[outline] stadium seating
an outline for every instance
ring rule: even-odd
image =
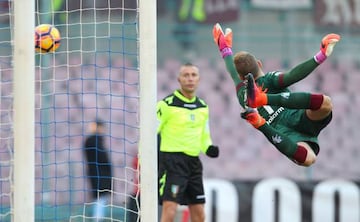
[[[206,100],[210,107],[211,117],[210,124],[212,131],[214,143],[219,144],[221,148],[221,154],[218,160],[211,160],[204,157],[205,172],[207,177],[238,178],[256,178],[277,175],[298,179],[319,179],[333,176],[337,174],[350,178],[359,173],[353,164],[357,163],[352,153],[359,155],[356,151],[354,124],[354,119],[359,119],[358,114],[351,112],[351,105],[360,107],[360,98],[354,102],[350,100],[355,92],[360,81],[360,74],[355,68],[355,61],[347,61],[347,66],[343,63],[328,62],[319,67],[305,79],[290,88],[295,91],[323,92],[333,97],[334,114],[332,123],[321,133],[320,138],[321,151],[317,163],[309,169],[298,167],[277,151],[261,135],[246,124],[240,117],[241,108],[235,96],[233,82],[226,72],[224,65],[221,60],[211,64],[205,61],[194,60],[194,64],[199,66],[202,78],[198,94]],[[173,75],[177,71],[181,63],[169,58],[159,69],[160,76]],[[174,79],[170,77],[164,78],[159,77],[157,82],[160,86],[158,93],[162,95],[169,94],[177,85],[171,87],[161,87],[170,84]],[[272,58],[263,62],[264,68],[269,71],[276,69],[283,71],[288,67],[281,66],[281,61]],[[335,165],[342,164],[348,168],[350,173],[342,173],[338,167],[334,166],[335,161]],[[221,161],[222,166],[220,171],[218,167]],[[290,63],[296,65],[296,60]],[[343,131],[350,132],[338,134]]]
[[[356,142],[358,134],[356,128],[360,118],[356,110],[360,109],[360,99],[356,94],[360,78],[360,74],[355,65],[343,67],[339,64],[328,64],[318,69],[301,82],[291,87],[294,91],[324,92],[332,97],[333,107],[333,122],[319,135],[321,150],[317,163],[310,168],[299,168],[276,150],[261,134],[240,118],[241,108],[235,94],[235,87],[222,62],[199,59],[192,62],[200,67],[201,79],[198,95],[205,99],[209,105],[211,118],[210,123],[214,143],[221,147],[220,156],[217,160],[202,156],[205,176],[228,179],[254,179],[271,176],[282,176],[301,180],[308,179],[321,179],[338,175],[342,177],[351,179],[359,175],[359,163],[360,153]],[[39,149],[44,143],[40,139],[41,126],[36,125],[36,157],[37,177],[43,172],[38,168],[47,166],[45,160],[52,163],[47,170],[49,176],[48,180],[51,186],[56,185],[56,189],[60,190],[70,186],[76,190],[76,201],[81,202],[88,198],[86,191],[88,187],[88,182],[85,177],[85,168],[83,162],[82,144],[86,131],[86,124],[98,115],[110,117],[108,132],[112,134],[106,140],[107,147],[111,147],[112,157],[114,164],[115,174],[121,178],[132,175],[130,156],[135,156],[137,151],[136,143],[138,136],[137,130],[130,127],[126,127],[118,123],[137,124],[137,116],[132,113],[138,107],[136,95],[138,77],[135,70],[128,70],[124,73],[116,67],[109,71],[115,80],[107,81],[109,70],[97,70],[98,75],[94,75],[95,69],[86,69],[86,76],[75,74],[69,79],[65,69],[58,67],[56,71],[57,75],[51,88],[51,93],[55,93],[51,105],[52,109],[49,121],[52,125],[49,129],[49,151]],[[158,66],[158,99],[162,99],[178,87],[176,76],[182,62],[176,59],[169,58]],[[6,118],[3,112],[11,104],[11,100],[7,100],[5,95],[10,95],[11,86],[3,83],[1,90],[2,95],[1,112],[2,118]],[[272,59],[264,62],[267,67],[273,68],[282,63]],[[124,181],[117,181],[115,191],[131,185]],[[2,159],[9,155],[2,140],[1,155]],[[40,108],[42,100],[37,90],[36,101],[36,107]],[[36,122],[44,124],[38,111],[36,117]],[[6,168],[2,168],[1,174],[4,178],[8,173]],[[8,184],[2,181],[3,190],[9,189]],[[44,181],[37,180],[37,186],[44,186]],[[7,134],[2,126],[2,138]],[[122,196],[117,200],[124,201],[126,197]],[[59,195],[51,190],[49,195]],[[71,68],[71,72],[76,72],[77,68]],[[128,97],[121,96],[126,91]],[[125,107],[130,112],[122,112]],[[125,81],[129,84],[126,86],[121,83]],[[123,62],[112,61],[118,65]],[[58,196],[57,202],[63,197]],[[121,139],[126,134],[126,140]],[[286,70],[285,66],[279,70]],[[109,89],[112,94],[110,100]],[[95,92],[103,94],[97,96]],[[0,162],[4,166],[5,162]],[[72,180],[67,179],[71,176]]]

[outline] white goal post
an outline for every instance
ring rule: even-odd
[[[156,37],[157,28],[156,23],[156,0],[139,0],[139,41],[140,57],[139,61],[140,67],[140,138],[139,146],[140,178],[140,205],[141,203],[140,212],[141,218],[146,218],[146,221],[157,221],[157,210],[158,206],[157,201],[157,163],[156,128],[157,124],[156,117],[157,73],[156,69],[157,65],[157,57],[156,48],[157,50]]]
[[[35,221],[35,105],[35,54],[34,50],[35,4],[35,0],[17,0],[13,2],[14,35],[13,49],[14,87],[14,111],[13,115],[14,127],[14,166],[12,191],[13,199],[13,216],[12,221],[17,222],[28,222]],[[140,174],[140,188],[141,192],[140,199],[141,204],[140,211],[141,218],[154,222],[158,220],[157,183],[157,150],[156,131],[157,123],[156,119],[157,81],[156,25],[156,0],[137,0],[139,13],[138,23],[139,33],[138,39],[139,61],[140,85],[140,109],[139,113],[140,127],[139,154]]]
[[[35,53],[34,48],[35,4],[34,0],[17,0],[12,2],[14,5],[14,25],[15,29],[14,34],[14,49],[13,53],[14,77],[14,111],[13,115],[14,129],[14,162],[14,180],[12,192],[13,192],[14,204],[13,221],[17,222],[34,221],[35,208],[34,204],[35,188],[35,157],[34,150],[35,144],[34,124],[35,118],[35,100],[34,96],[35,92]]]

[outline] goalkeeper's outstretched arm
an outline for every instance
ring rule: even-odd
[[[340,40],[340,36],[336,34],[329,34],[325,36],[324,36],[322,40],[320,45],[320,49],[318,53],[316,53],[314,57],[303,62],[287,72],[284,73],[279,76],[279,86],[282,87],[286,87],[303,79],[309,75],[312,71],[316,69],[316,67],[325,61],[327,57],[331,55],[334,47],[339,40]]]
[[[303,79],[309,75],[313,70],[315,70],[318,65],[312,57],[311,59],[307,60],[304,62],[296,66],[290,70],[286,72],[279,75],[279,87],[284,88],[289,86]]]
[[[216,23],[213,28],[212,32],[214,41],[218,48],[221,55],[224,60],[226,67],[227,70],[230,74],[236,88],[237,92],[239,92],[240,88],[240,87],[244,86],[243,82],[240,78],[235,68],[233,60],[232,43],[232,30],[229,28],[226,29],[225,34],[223,31],[220,25],[221,24]],[[239,102],[243,108],[245,105],[243,98],[238,96],[239,98]]]

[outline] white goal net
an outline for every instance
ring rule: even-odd
[[[147,215],[156,219],[157,206],[156,197],[156,156],[155,123],[156,77],[156,53],[155,34],[149,34],[149,28],[156,32],[155,20],[156,4],[151,1],[142,4],[153,11],[144,11],[148,19],[142,18],[141,1],[86,1],[54,0],[50,1],[34,0],[34,9],[35,25],[50,24],[59,29],[61,36],[60,48],[54,53],[36,53],[34,59],[35,69],[21,75],[34,75],[34,95],[19,95],[23,98],[34,98],[34,118],[33,129],[29,127],[29,133],[34,130],[34,145],[29,144],[29,149],[34,148],[33,179],[31,172],[26,180],[34,186],[34,195],[28,198],[34,198],[34,206],[27,207],[34,210],[34,221],[89,221],[94,219],[110,221],[140,221],[140,215]],[[14,221],[14,203],[19,202],[13,192],[16,183],[14,173],[14,141],[22,139],[15,137],[13,113],[18,112],[28,112],[24,110],[14,110],[14,56],[14,37],[17,33],[15,20],[22,19],[13,8],[21,2],[10,1],[0,1],[0,88],[0,119],[0,221]],[[101,123],[103,130],[94,137],[97,142],[100,137],[104,140],[104,150],[97,147],[85,148],[85,140],[94,133],[91,127],[94,122]],[[145,202],[152,203],[150,208],[140,209],[140,188]],[[22,38],[34,45],[34,34]],[[110,186],[101,185],[102,176],[106,178]],[[110,172],[104,173],[103,165],[110,164]],[[142,44],[141,30],[147,33],[147,37]],[[101,158],[105,152],[110,163],[105,163]],[[143,28],[139,24],[141,20],[148,22],[147,27]],[[141,181],[138,160],[143,167]],[[144,55],[153,57],[140,62]],[[86,153],[87,149],[95,150],[92,154]],[[147,50],[141,47],[144,43],[149,46]],[[91,160],[87,155],[95,155]],[[147,112],[142,112],[147,105]],[[15,65],[22,65],[17,61]]]

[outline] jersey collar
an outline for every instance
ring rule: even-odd
[[[196,98],[196,96],[192,97],[194,98],[189,99],[181,94],[180,90],[175,90],[174,93],[175,96],[179,98],[183,101],[189,103],[195,102]]]

